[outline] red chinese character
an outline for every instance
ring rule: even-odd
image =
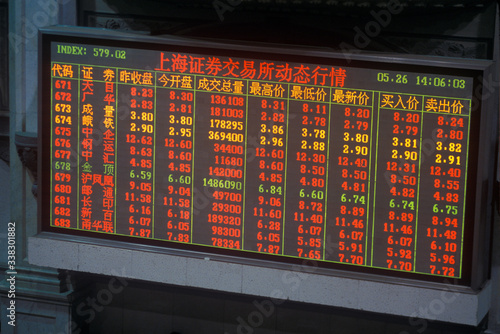
[[[155,70],[166,71],[170,71],[170,68],[166,68],[165,66],[167,66],[166,62],[170,62],[170,59],[166,58],[164,53],[162,52],[161,51],[160,64],[160,68],[156,68]]]
[[[96,183],[102,186],[103,185],[102,180],[102,175],[100,174],[94,174],[93,177],[92,185],[96,184]]]
[[[94,227],[97,232],[100,229],[102,229],[102,222],[97,220],[95,220],[92,225],[93,229]]]
[[[271,63],[263,62],[261,63],[260,64],[260,69],[258,79],[267,80],[272,80],[273,76],[272,78],[274,67],[274,63]]]
[[[223,69],[227,69],[227,73],[223,74],[223,76],[227,76],[238,77],[238,75],[234,73],[234,69],[235,70],[239,69],[239,62],[235,62],[230,58],[229,57],[229,61],[222,62],[224,63],[224,65]]]
[[[93,95],[93,91],[92,86],[93,86],[93,82],[88,80],[84,80],[82,84],[83,87],[82,88],[83,96],[81,102],[83,102],[86,100],[86,96],[89,95]]]
[[[91,223],[90,219],[82,219],[82,229],[90,230],[91,228]]]
[[[92,174],[86,173],[82,173],[82,183],[85,184],[90,181],[92,180]]]
[[[109,106],[110,104],[115,102],[115,99],[114,94],[106,94],[104,98],[104,102],[107,102]]]
[[[92,139],[88,138],[86,138],[82,140],[82,147],[86,150],[92,150],[92,143],[93,143]]]
[[[103,139],[106,140],[113,140],[114,142],[114,133],[108,129],[109,130],[106,130],[103,134]]]
[[[114,187],[113,176],[114,175],[104,175],[103,178],[103,186],[107,186]]]
[[[186,55],[182,55],[178,54],[176,55],[172,55],[172,71],[180,72],[182,73],[186,71],[187,71],[188,68],[186,67],[188,66],[187,61],[187,57]]]
[[[114,160],[109,160],[114,158],[114,153],[112,153],[104,152],[103,157],[103,163],[114,163]]]
[[[297,67],[293,68],[297,70],[298,71],[293,74],[293,82],[298,83],[303,83],[301,84],[309,83],[310,79],[310,75],[308,72],[310,68],[305,66],[301,64],[300,67]]]
[[[109,141],[105,140],[104,142],[103,140],[104,147],[104,151],[109,152],[114,152],[114,141]]]
[[[340,68],[337,70],[334,69],[336,68],[332,68],[332,78],[331,85],[334,86],[343,87],[346,76],[346,72],[344,69]]]
[[[83,128],[82,129],[82,133],[86,135],[86,138],[89,138],[90,134],[91,136],[93,132],[93,128],[89,127],[85,127]]]
[[[83,156],[86,160],[87,162],[90,157],[91,159],[93,155],[92,151],[83,151],[81,152],[82,158]]]
[[[104,187],[103,190],[103,198],[114,198],[114,188],[110,187]]]
[[[91,207],[92,205],[92,200],[90,196],[83,196],[82,200],[80,201],[82,202],[84,207]]]
[[[206,59],[202,57],[194,57],[190,56],[190,60],[189,62],[190,68],[189,72],[195,74],[205,74],[204,69],[201,68],[205,66],[206,65],[202,62]]]
[[[323,68],[319,66],[318,66],[312,71],[312,75],[311,76],[314,80],[314,85],[325,85],[326,83],[326,77],[330,76],[329,75],[328,70],[327,68]]]
[[[103,198],[103,207],[109,209],[113,207],[114,203],[114,199],[112,198]]]
[[[240,73],[241,77],[243,78],[252,79],[254,78],[256,73],[256,69],[254,67],[254,61],[247,61],[245,60],[243,64],[243,69]]]
[[[82,218],[86,218],[90,219],[92,214],[92,209],[87,207],[82,207],[81,212],[81,216]]]
[[[292,75],[292,69],[290,68],[288,63],[284,64],[286,65],[280,65],[276,66],[276,79],[280,80],[278,81],[283,81],[290,82]]]
[[[90,185],[82,185],[81,192],[84,195],[89,195],[89,196],[91,195],[93,191],[92,190],[92,186]]]
[[[105,224],[113,220],[113,210],[103,210],[103,219],[105,220]]]
[[[113,229],[114,229],[113,222],[109,221],[104,221],[103,224],[103,231],[108,233],[112,233],[114,232]]]
[[[207,66],[206,65],[208,72],[207,74],[210,75],[217,76],[220,71],[222,68],[222,66],[219,58],[218,58],[213,57],[208,59]]]

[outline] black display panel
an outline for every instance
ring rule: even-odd
[[[125,241],[124,246],[135,244],[156,245],[171,249],[228,255],[237,262],[255,258],[276,263],[302,263],[305,259],[320,267],[466,285],[470,285],[477,218],[476,205],[478,157],[481,129],[480,70],[466,69],[451,64],[369,56],[353,60],[334,54],[296,50],[229,45],[173,39],[147,38],[129,41],[119,35],[101,39],[93,35],[45,32],[41,36],[41,188],[40,203],[41,231]]]

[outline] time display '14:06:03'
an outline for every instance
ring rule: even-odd
[[[296,62],[225,56],[203,53],[167,52],[147,49],[121,48],[117,58],[115,49],[81,44],[69,45],[89,50],[83,55],[63,53],[65,45],[53,41],[49,72],[50,76],[50,227],[63,231],[97,232],[101,236],[120,236],[131,242],[161,241],[168,247],[191,247],[205,251],[227,249],[233,255],[264,255],[268,259],[308,259],[343,267],[359,267],[460,278],[462,274],[465,204],[471,124],[472,79],[414,71],[396,72],[357,67],[334,66],[312,61]],[[96,53],[89,51],[98,48],[109,52]]]

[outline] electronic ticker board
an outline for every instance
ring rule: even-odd
[[[42,231],[72,234],[231,256],[238,259],[254,258],[279,262],[315,261],[316,266],[437,281],[449,278],[467,284],[471,275],[481,110],[476,94],[481,71],[437,64],[370,57],[352,60],[333,54],[213,43],[154,38],[135,40],[42,33],[41,75],[42,191]]]

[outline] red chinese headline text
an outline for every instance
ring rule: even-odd
[[[227,77],[235,78],[259,80],[284,82],[337,87],[343,87],[346,77],[346,70],[341,68],[336,68],[329,66],[324,67],[317,65],[291,64],[283,62],[275,63],[275,62],[252,60],[234,60],[231,58],[223,59],[216,57],[199,57],[190,55],[178,54],[168,54],[161,52],[160,66],[154,70],[161,71]]]

